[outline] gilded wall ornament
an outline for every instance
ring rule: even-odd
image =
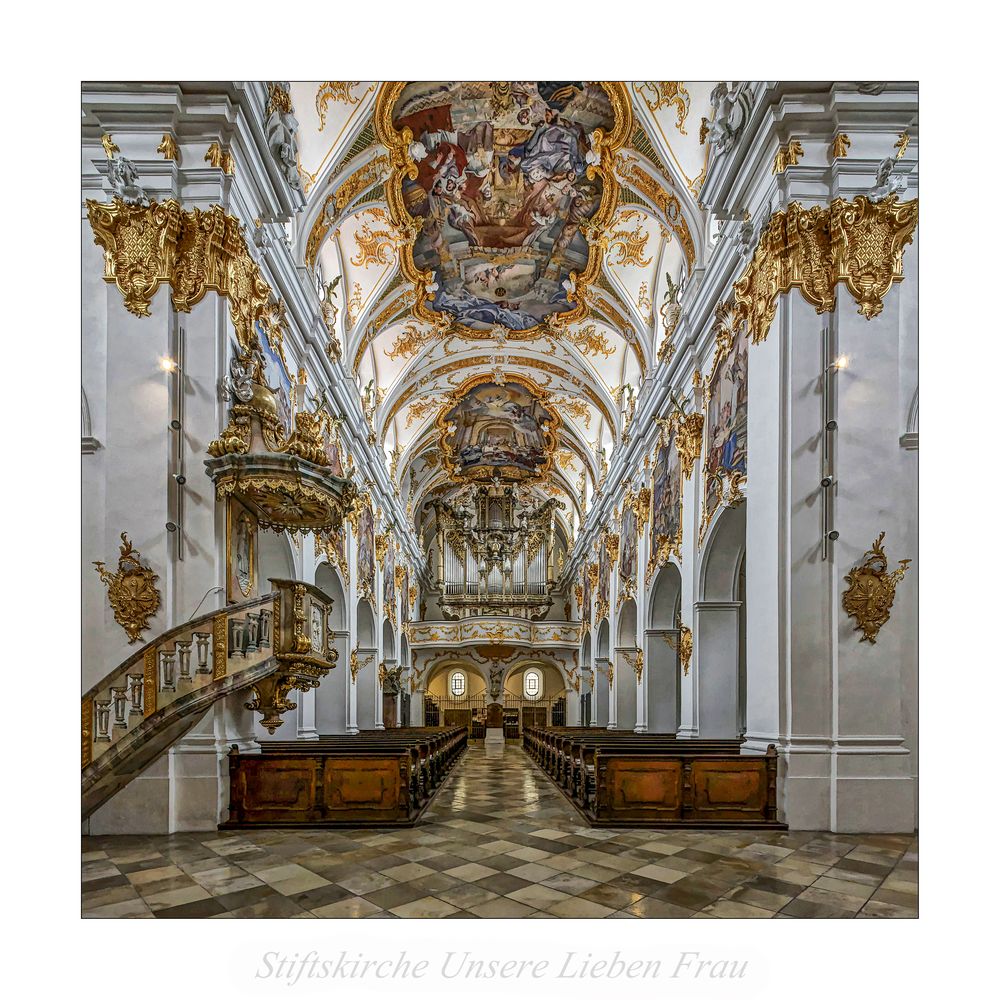
[[[794,166],[798,164],[799,160],[804,154],[803,148],[798,140],[791,140],[784,146],[780,146],[775,156],[772,168],[772,174],[781,174],[790,166]]]
[[[115,154],[121,152],[118,146],[114,141],[111,135],[107,133],[102,135],[101,142],[108,160],[112,160]]]
[[[636,495],[635,506],[638,534],[642,536],[649,521],[651,508],[651,489],[647,486],[641,487]]]
[[[911,138],[907,132],[899,133],[898,141],[894,144],[894,148],[897,150],[896,159],[899,159],[903,157],[908,147]]]
[[[162,134],[161,142],[156,151],[162,155],[165,160],[176,161],[179,159],[179,151],[175,138],[168,132]]]
[[[684,676],[688,675],[693,651],[693,635],[691,629],[678,619],[677,627],[678,635],[676,640],[669,636],[665,635],[663,637],[667,644],[677,652],[682,665]]]
[[[621,652],[628,665],[632,667],[635,673],[637,683],[641,683],[644,667],[644,653],[642,649],[637,649],[633,652],[628,650],[623,649]]]
[[[159,577],[140,562],[140,555],[123,531],[120,536],[122,541],[117,573],[110,573],[102,560],[93,562],[108,591],[108,598],[116,621],[125,631],[129,638],[129,644],[137,643],[148,626],[149,619],[155,615],[160,606],[160,594],[155,584]]]
[[[868,320],[882,312],[883,300],[893,282],[903,280],[903,248],[910,243],[918,220],[918,199],[901,204],[895,194],[875,203],[862,194],[849,201],[837,199],[827,208],[816,206],[807,209],[797,202],[773,214],[762,233],[751,260],[734,287],[734,308],[740,321],[746,322],[753,344],[765,340],[776,311],[778,295],[796,286],[820,314],[834,309],[836,283],[842,280]]]
[[[650,233],[642,231],[642,214],[632,209],[621,212],[616,222],[620,224],[635,218],[635,225],[631,230],[624,228],[613,231],[606,239],[606,247],[609,254],[618,253],[616,258],[608,260],[609,265],[645,268],[652,262],[652,257],[644,257]]]
[[[388,551],[389,541],[389,534],[387,530],[382,532],[376,533],[374,541],[375,547],[375,553],[380,569],[384,569],[386,556]]]
[[[208,148],[204,160],[209,163],[212,167],[223,170],[224,173],[231,176],[235,174],[235,161],[230,151],[224,150],[218,142],[213,142]]]
[[[684,477],[690,479],[696,459],[701,455],[704,421],[704,414],[697,412],[686,414],[675,412],[672,423],[676,430],[676,444]]]
[[[597,330],[595,324],[590,323],[577,330],[567,334],[567,339],[580,349],[581,353],[587,356],[595,356],[599,354],[608,359],[615,353],[615,349],[608,341],[605,335]]]
[[[618,560],[620,548],[620,534],[612,532],[605,533],[605,545],[607,549],[609,560],[613,564]]]
[[[350,264],[367,270],[370,266],[387,267],[394,261],[400,236],[393,228],[372,228],[368,221],[363,220],[360,228],[354,231],[353,237],[357,251]],[[374,222],[389,225],[384,209],[376,207],[364,211],[357,217],[360,221],[364,215],[369,215]]]
[[[842,158],[847,156],[847,152],[852,143],[849,136],[844,133],[840,133],[835,136],[830,148],[830,155],[834,158]]]
[[[845,612],[856,621],[855,630],[863,633],[858,641],[874,643],[881,627],[888,622],[896,588],[903,579],[911,559],[900,560],[896,570],[888,573],[888,561],[882,545],[885,535],[884,531],[879,534],[866,554],[860,566],[853,567],[844,579],[849,585],[842,595],[842,602]]]

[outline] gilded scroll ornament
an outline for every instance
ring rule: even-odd
[[[117,573],[110,573],[102,560],[93,562],[108,591],[108,598],[116,621],[125,631],[129,638],[129,645],[139,641],[143,631],[147,629],[149,619],[155,615],[160,606],[160,594],[155,584],[159,577],[148,567],[141,564],[140,555],[123,531],[120,536],[122,541]]]
[[[681,134],[687,135],[684,125],[690,109],[690,94],[681,82],[647,82],[635,85],[636,91],[641,94],[650,111],[655,112],[664,107],[672,106],[676,109],[677,117],[676,127]]]
[[[649,521],[651,506],[651,491],[649,487],[643,486],[639,490],[636,496],[635,506],[638,534],[642,536]]]
[[[118,145],[114,142],[113,138],[110,134],[106,133],[102,135],[101,142],[108,160],[112,160],[115,154],[120,152]]]
[[[329,103],[342,103],[349,106],[358,104],[361,98],[352,94],[352,88],[359,86],[360,81],[328,81],[320,84],[315,99],[315,107],[320,120],[319,131],[325,129]]]
[[[804,154],[803,148],[798,140],[791,140],[784,146],[780,146],[775,156],[772,168],[772,174],[781,174],[790,166],[794,166],[798,164],[799,160]]]
[[[830,155],[834,158],[842,158],[847,156],[847,152],[852,143],[849,136],[844,133],[840,133],[835,136],[830,148]]]
[[[899,133],[898,141],[894,144],[894,148],[897,150],[896,159],[899,159],[903,157],[908,147],[911,138],[907,132]]]
[[[380,568],[384,570],[386,556],[388,551],[389,539],[389,535],[388,531],[380,532],[375,535],[375,554]]]
[[[223,170],[224,173],[231,176],[235,174],[235,161],[230,151],[223,149],[218,142],[213,142],[208,148],[204,160],[209,163],[212,167]]]
[[[820,314],[831,311],[835,305],[835,284],[841,280],[858,303],[860,313],[870,320],[882,312],[883,300],[893,282],[903,280],[902,260],[904,247],[911,242],[918,219],[918,199],[900,204],[896,194],[876,203],[861,194],[849,202],[838,198],[827,208],[816,206],[808,209],[796,202],[773,214],[762,233],[751,260],[734,287],[734,308],[738,319],[747,323],[752,343],[765,340],[776,311],[778,295],[796,286]]]
[[[633,652],[626,650],[622,650],[622,656],[635,672],[637,684],[641,683],[644,667],[644,653],[642,649],[637,649]]]
[[[875,540],[860,566],[851,569],[845,579],[849,586],[842,596],[842,602],[845,612],[856,621],[855,630],[862,633],[860,640],[874,644],[881,627],[888,622],[897,584],[901,582],[911,561],[907,559],[900,560],[896,570],[888,573],[888,561],[882,545],[885,535],[883,530]]]
[[[156,151],[162,155],[165,160],[176,161],[180,158],[177,143],[171,133],[167,132],[162,135],[161,142]]]
[[[359,650],[357,647],[351,651],[350,658],[350,669],[352,682],[356,682],[358,674],[362,669],[374,660],[374,654],[369,655],[362,661],[359,657]]]
[[[673,424],[676,431],[676,444],[684,476],[689,479],[692,473],[695,460],[701,455],[704,421],[704,414],[696,412],[684,415],[678,412],[674,415]]]
[[[612,564],[618,561],[620,546],[620,534],[612,532],[608,532],[605,536],[605,545],[607,549],[609,559]]]
[[[691,629],[678,619],[678,635],[676,641],[668,636],[664,636],[665,641],[677,652],[682,665],[684,675],[688,676],[693,650],[693,635]]]

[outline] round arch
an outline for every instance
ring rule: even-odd
[[[698,589],[699,599],[695,604],[694,643],[696,666],[698,735],[707,738],[735,738],[741,733],[746,701],[746,607],[741,580],[745,579],[746,503],[734,508],[725,508],[718,513],[706,538]]]
[[[374,615],[370,602],[362,597],[358,602],[357,609],[357,625],[356,630],[358,647],[364,649],[375,649],[375,628]]]
[[[337,570],[326,560],[316,566],[315,585],[327,595],[333,601],[333,609],[330,616],[331,626],[336,630],[342,630],[346,628],[346,607],[345,592]]]

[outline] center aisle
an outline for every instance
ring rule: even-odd
[[[475,746],[466,751],[416,828],[396,830],[264,830],[188,833],[165,836],[83,837],[83,908],[85,916],[228,917],[586,917],[797,916],[870,916],[915,915],[915,897],[902,890],[915,879],[915,837],[844,835],[808,832],[591,829],[518,745],[507,744],[502,751]]]

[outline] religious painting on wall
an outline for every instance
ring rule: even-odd
[[[707,381],[706,398],[704,482],[704,503],[702,515],[701,538],[719,505],[734,506],[742,500],[742,488],[747,472],[747,433],[748,365],[747,358],[748,338],[745,324],[741,324],[734,336],[727,336],[729,343],[720,340],[712,371]]]
[[[273,391],[277,408],[277,414],[288,434],[292,429],[292,407],[291,403],[292,383],[281,356],[273,349],[262,324],[258,321],[255,326],[264,363],[264,379],[267,386]]]
[[[235,498],[230,498],[227,504],[228,574],[227,602],[237,602],[256,595],[256,551],[257,521],[253,514]]]
[[[557,414],[547,408],[539,397],[524,385],[510,382],[500,386],[491,381],[478,384],[463,393],[455,405],[442,411],[438,418],[444,461],[453,475],[457,478],[523,480],[538,478],[550,468],[555,445],[555,432],[560,422]]]
[[[410,621],[409,584],[410,579],[409,574],[409,566],[406,564],[403,577],[401,599],[402,597],[402,619],[404,623]]]
[[[344,478],[344,470],[340,452],[340,444],[336,432],[332,432],[325,436],[324,449],[333,476]]]
[[[375,567],[374,532],[374,519],[370,501],[362,507],[358,520],[358,583],[360,591],[370,600],[374,601],[376,572]]]
[[[585,623],[589,624],[591,620],[591,588],[589,575],[585,568],[582,575],[582,592],[583,596],[581,612],[582,619]]]
[[[666,441],[659,446],[653,475],[652,526],[649,566],[652,570],[672,554],[679,556],[682,537],[682,470],[677,443],[676,426],[672,424]]]
[[[619,565],[620,569],[620,580],[623,593],[634,591],[634,585],[636,576],[638,543],[637,522],[635,511],[632,504],[626,504],[622,515],[621,528],[621,549]]]
[[[395,623],[396,614],[395,609],[395,599],[396,595],[395,584],[395,558],[394,547],[390,539],[387,548],[383,570],[383,605],[384,613]]]
[[[512,331],[530,330],[551,315],[573,309],[567,298],[571,275],[585,272],[592,251],[581,229],[601,207],[604,188],[601,169],[589,169],[590,136],[599,128],[606,136],[614,130],[615,114],[609,94],[599,82],[413,82],[402,88],[391,111],[396,140],[404,127],[411,130],[414,141],[407,151],[416,165],[416,177],[401,176],[402,201],[410,216],[423,222],[411,251],[416,270],[433,272],[434,285],[425,302],[431,313],[446,313],[473,330],[487,330],[498,324]]]
[[[595,605],[595,616],[598,623],[609,614],[610,606],[610,590],[611,562],[605,534],[601,541],[598,557],[598,574],[597,597]]]

